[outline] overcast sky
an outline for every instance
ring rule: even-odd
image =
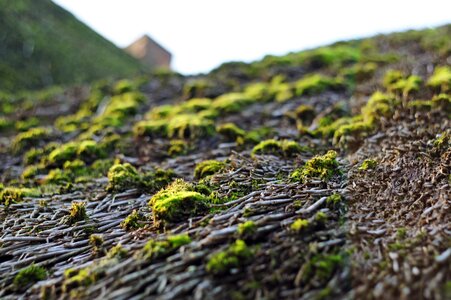
[[[148,34],[173,54],[172,66],[174,70],[187,74],[206,72],[224,62],[233,60],[250,61],[258,59],[267,54],[283,54],[340,40],[361,37],[413,28],[421,28],[451,23],[451,0],[383,0],[373,1],[351,0],[307,0],[279,0],[275,1],[257,0],[158,0],[54,0],[99,33],[119,46],[123,48],[144,34]]]

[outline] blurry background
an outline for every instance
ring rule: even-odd
[[[237,0],[218,1],[204,0],[183,1],[179,0],[150,1],[142,0],[53,0],[99,33],[120,47],[125,47],[146,33],[172,53],[172,68],[176,71],[186,74],[208,71],[226,61],[250,61],[258,59],[267,54],[279,55],[325,44],[340,40],[358,38],[383,33],[441,25],[451,21],[451,0],[432,0],[396,1],[390,0],[368,1],[349,0],[335,1],[307,1],[285,0],[272,1],[252,0],[241,1]]]

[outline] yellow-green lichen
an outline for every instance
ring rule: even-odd
[[[18,203],[23,201],[25,197],[36,197],[40,195],[40,193],[38,190],[29,188],[7,187],[3,187],[0,191],[0,204],[2,204],[6,206],[7,207],[12,204],[14,203]]]
[[[447,66],[439,66],[435,68],[434,72],[428,80],[427,85],[432,87],[433,88],[438,89],[442,92],[445,93],[449,91],[451,87],[451,67]]]

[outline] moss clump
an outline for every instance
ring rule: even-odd
[[[223,251],[213,254],[208,261],[206,266],[206,270],[210,273],[217,275],[224,274],[228,272],[233,268],[238,268],[249,262],[252,258],[254,254],[253,252],[246,244],[243,240],[236,240],[233,244]]]
[[[338,79],[328,77],[318,74],[315,74],[306,76],[299,80],[295,84],[296,94],[297,96],[318,94],[328,89],[336,90],[340,88],[344,87],[343,83]]]
[[[73,160],[77,155],[78,143],[74,142],[70,142],[65,144],[64,144],[55,149],[51,152],[50,153],[48,157],[48,162],[50,165],[61,166],[67,161],[69,160]]]
[[[108,250],[107,255],[107,257],[111,259],[114,258],[121,259],[126,257],[128,253],[128,251],[127,250],[123,248],[121,244],[116,244],[118,245],[114,246]]]
[[[225,113],[232,113],[239,112],[246,106],[255,102],[256,100],[251,98],[247,95],[243,93],[227,93],[229,94],[224,94],[216,98],[212,103],[212,108]]]
[[[1,189],[0,190],[0,203],[6,206],[7,208],[10,204],[22,202],[25,197],[36,197],[40,195],[40,192],[34,189],[26,188],[9,187],[5,187]]]
[[[194,187],[190,184],[180,179],[177,179],[167,187],[161,190],[150,199],[149,204],[152,208],[153,217],[155,222],[161,221],[168,222],[177,222],[191,216],[197,215],[200,213],[207,211],[207,204],[210,199],[206,196],[194,191]]]
[[[99,251],[102,247],[104,243],[104,240],[102,236],[97,234],[91,234],[89,237],[89,243],[93,248],[93,252],[95,253],[99,252]]]
[[[36,127],[39,125],[39,121],[36,117],[32,117],[27,119],[18,121],[15,124],[15,126],[16,130],[21,131],[26,131],[30,129],[31,128]]]
[[[12,150],[16,153],[21,152],[31,147],[41,143],[47,139],[51,134],[51,130],[47,128],[38,127],[36,128],[32,128],[27,131],[20,133],[13,139],[12,144]]]
[[[102,147],[98,145],[96,141],[92,140],[85,140],[79,143],[77,150],[77,155],[82,158],[86,161],[92,161],[96,159],[104,158],[106,157],[106,153]]]
[[[340,174],[339,165],[336,159],[337,154],[334,150],[330,150],[324,155],[320,156],[316,156],[306,162],[302,168],[297,169],[291,173],[290,178],[297,181],[305,181],[311,178],[319,178],[326,181],[331,177],[336,174]]]
[[[168,137],[172,138],[174,137],[181,138],[185,138],[192,139],[205,137],[213,135],[215,131],[214,123],[210,120],[197,115],[185,114],[181,114],[183,115],[178,115],[171,119],[168,124]]]
[[[39,165],[31,165],[26,167],[23,171],[21,177],[24,179],[30,179],[34,177],[39,174],[43,174],[45,169],[45,167],[41,164]]]
[[[58,169],[53,169],[49,171],[49,172],[45,178],[45,183],[56,184],[61,184],[69,182],[71,182],[73,178],[72,178],[68,172],[66,172],[61,169],[57,168]]]
[[[73,288],[82,287],[86,287],[94,283],[100,275],[96,268],[92,267],[88,267],[83,269],[76,271],[72,269],[67,269],[64,273],[64,277],[65,279],[63,285],[63,291],[67,291]]]
[[[176,235],[168,236],[166,240],[162,240],[158,241],[153,239],[148,241],[143,249],[143,253],[146,258],[150,259],[154,259],[162,256],[174,251],[182,246],[186,245],[191,243],[191,238],[186,234],[180,234]]]
[[[303,105],[299,105],[295,110],[294,113],[297,118],[300,119],[303,124],[310,124],[313,120],[314,119],[316,114],[315,110],[313,106],[309,105],[301,104]]]
[[[309,226],[309,221],[305,219],[297,219],[291,224],[290,228],[292,231],[299,232],[304,230],[308,228]]]
[[[405,98],[410,93],[414,91],[418,91],[420,87],[422,81],[420,77],[413,75],[405,77],[402,72],[395,70],[389,70],[385,75],[383,80],[383,84],[387,89],[388,91],[402,94]]]
[[[194,171],[194,177],[197,179],[201,179],[207,176],[213,175],[223,169],[226,165],[225,163],[220,161],[214,160],[207,160],[197,164]]]
[[[365,171],[369,169],[373,169],[377,166],[378,162],[376,160],[372,159],[365,159],[359,168],[359,170]]]
[[[251,153],[253,155],[270,154],[288,157],[292,156],[306,150],[304,147],[300,146],[297,142],[289,140],[285,140],[279,141],[273,139],[269,139],[261,142],[254,147]]]
[[[36,266],[35,264],[31,264],[31,265],[25,268],[21,269],[15,277],[13,281],[14,286],[17,288],[22,289],[26,288],[29,284],[34,283],[47,278],[47,273],[46,269],[40,266]]]
[[[114,165],[114,161],[111,159],[97,159],[99,160],[95,160],[91,165],[91,170],[97,175],[101,175],[106,176],[109,169]]]
[[[127,163],[121,164],[119,163],[114,165],[109,169],[108,174],[108,185],[106,188],[107,191],[114,192],[119,192],[139,186],[141,182],[141,179],[136,169],[131,164]]]
[[[442,110],[447,113],[451,113],[451,97],[449,94],[441,93],[441,94],[434,96],[431,101],[434,108],[438,108]]]
[[[175,156],[187,154],[189,150],[189,146],[187,142],[181,139],[177,139],[175,140],[171,140],[170,143],[168,150],[168,155],[172,157],[176,157]]]
[[[255,233],[257,229],[257,225],[252,221],[246,221],[246,222],[238,224],[237,233],[241,236],[249,236]]]
[[[193,112],[196,113],[201,111],[206,110],[211,108],[212,100],[208,98],[193,98],[189,100],[182,104],[181,108],[185,111]]]
[[[432,143],[435,148],[440,149],[444,149],[448,148],[451,141],[450,136],[450,134],[446,131],[442,133],[438,135],[439,136],[435,139],[434,139]]]
[[[28,165],[38,163],[43,155],[45,154],[44,149],[40,148],[33,148],[24,153],[23,160],[23,161],[25,165]]]
[[[451,86],[451,67],[447,66],[439,66],[435,68],[434,72],[427,82],[427,85],[444,93],[448,92],[450,90]]]
[[[69,214],[67,218],[67,223],[70,224],[74,224],[74,223],[88,219],[88,216],[86,212],[86,203],[84,202],[72,202],[71,206],[69,210]]]
[[[340,204],[342,200],[342,196],[340,194],[336,193],[333,194],[327,197],[326,202],[327,205],[332,206],[336,206]]]
[[[307,282],[307,281],[314,282],[327,282],[332,276],[336,270],[343,262],[343,257],[340,255],[326,255],[321,254],[314,256],[311,260],[307,262],[304,268],[305,272],[303,275],[303,280]]]
[[[237,138],[245,136],[246,132],[233,123],[226,123],[221,125],[217,126],[216,131],[229,141],[235,141]]]
[[[121,227],[126,230],[128,231],[137,229],[143,226],[139,221],[143,220],[143,216],[136,211],[138,210],[133,210],[121,223]]]
[[[135,124],[133,128],[133,132],[136,137],[138,137],[147,136],[152,138],[161,137],[167,137],[167,121],[165,120],[147,120],[145,121],[141,121]]]

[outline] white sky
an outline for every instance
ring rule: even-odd
[[[143,34],[148,34],[173,54],[172,66],[174,70],[187,74],[208,71],[224,62],[233,60],[250,61],[261,58],[267,54],[279,55],[345,39],[369,36],[373,34],[441,25],[451,22],[451,0],[381,0],[373,1],[351,0],[279,0],[275,1],[257,0],[87,0],[54,0],[102,35],[121,47],[125,47]]]

